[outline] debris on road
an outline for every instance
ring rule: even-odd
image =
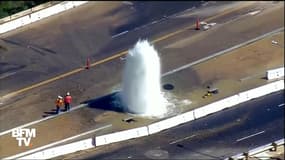
[[[272,39],[272,44],[278,44],[278,42],[273,40]]]

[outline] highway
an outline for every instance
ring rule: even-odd
[[[249,49],[242,52],[249,54],[234,58],[229,58],[223,62],[234,60],[230,65],[222,63],[214,64],[215,68],[211,68],[211,74],[207,73],[203,67],[199,68],[191,65],[213,56],[220,52],[242,44],[252,39],[284,27],[283,13],[284,9],[280,4],[271,2],[261,3],[254,2],[242,3],[229,3],[225,5],[221,3],[206,5],[179,14],[174,13],[189,7],[183,7],[169,14],[160,21],[155,21],[151,18],[143,24],[133,25],[135,16],[138,11],[135,5],[127,5],[122,3],[100,2],[88,2],[88,4],[74,9],[20,29],[2,36],[0,42],[9,49],[0,53],[1,59],[1,72],[6,76],[0,78],[0,129],[2,133],[12,128],[29,123],[33,123],[40,133],[32,147],[34,148],[70,137],[97,127],[102,124],[113,124],[113,130],[132,127],[132,125],[119,121],[129,115],[124,113],[112,112],[108,110],[88,107],[74,108],[83,102],[107,95],[119,89],[122,78],[121,74],[125,63],[123,59],[128,49],[140,38],[147,38],[154,44],[160,55],[162,72],[168,75],[162,77],[162,82],[175,85],[175,89],[170,93],[181,99],[194,95],[197,97],[190,98],[197,107],[200,102],[200,92],[193,94],[196,89],[201,88],[210,83],[228,79],[238,82],[233,87],[227,83],[227,87],[219,87],[223,92],[217,96],[229,94],[227,88],[239,91],[247,88],[244,82],[240,84],[239,79],[257,73],[257,69],[264,71],[281,63],[280,61],[273,61],[279,53],[272,52],[274,48],[269,40],[264,42],[267,52],[263,53],[255,49]],[[68,91],[74,96],[72,111],[55,117],[45,121],[44,117],[53,116],[54,102],[56,96],[64,94]],[[18,149],[9,134],[2,134],[1,139],[0,154],[7,156],[22,152],[27,149]],[[206,21],[218,23],[214,27],[206,31],[194,29],[197,16]],[[40,53],[24,46],[27,45],[37,46],[45,51]],[[91,66],[89,70],[85,69],[86,56],[91,58]],[[238,73],[228,72],[218,72],[219,68],[235,69]],[[117,36],[123,27],[127,27],[131,25],[127,33]],[[259,14],[252,16],[247,13],[257,10],[263,10]],[[258,53],[259,57],[252,57],[251,51]],[[164,17],[162,12],[155,17],[158,18]],[[17,70],[10,74],[11,67]],[[273,39],[281,43],[282,39]],[[94,11],[86,14],[86,10]],[[18,45],[12,42],[22,42]],[[86,17],[81,19],[82,13]],[[239,65],[243,67],[233,68]],[[154,7],[153,12],[158,8]],[[205,99],[201,102],[206,103]]]
[[[43,115],[43,113],[53,109],[54,99],[57,95],[62,94],[68,90],[74,95],[74,106],[88,99],[102,96],[110,93],[113,88],[117,88],[121,81],[121,73],[124,63],[119,57],[124,55],[127,51],[119,52],[123,47],[123,51],[131,44],[135,42],[141,37],[149,37],[161,55],[162,73],[166,73],[172,70],[199,60],[218,52],[232,47],[277,29],[283,26],[282,17],[276,16],[280,14],[282,10],[278,5],[272,4],[276,9],[271,11],[271,8],[261,13],[260,16],[246,16],[250,10],[257,10],[265,6],[260,4],[252,5],[243,5],[237,4],[230,7],[216,4],[214,7],[206,6],[189,13],[198,15],[209,21],[213,21],[219,23],[215,29],[204,32],[194,30],[195,15],[191,15],[183,18],[179,17],[171,17],[166,20],[143,29],[136,30],[115,38],[109,44],[105,44],[100,53],[94,55],[91,59],[93,68],[89,70],[85,70],[83,66],[85,60],[81,61],[79,65],[73,63],[81,58],[74,58],[73,55],[68,55],[69,68],[77,68],[52,78],[45,78],[47,75],[54,74],[53,70],[59,72],[67,65],[60,63],[60,68],[52,66],[59,65],[56,61],[63,58],[56,58],[51,55],[41,56],[37,61],[41,65],[30,63],[33,69],[29,69],[30,76],[24,76],[19,73],[3,79],[1,79],[0,92],[5,93],[0,100],[0,109],[1,115],[0,120],[8,122],[1,124],[1,132],[20,125],[41,119]],[[69,40],[63,39],[64,35],[53,34],[45,35],[46,32],[37,33],[39,30],[27,30],[14,35],[10,39],[17,39],[16,35],[21,39],[29,38],[31,37],[26,35],[33,35],[40,34],[39,39],[46,38],[50,38],[69,42]],[[190,81],[192,87],[202,84],[199,76],[192,72],[193,81]],[[70,53],[69,46],[75,46],[72,44],[64,45],[60,46],[63,51],[58,55],[63,56]],[[10,57],[14,55],[15,58],[18,53],[11,46],[10,51],[2,55]],[[38,59],[32,52],[23,52],[27,57],[30,56],[29,60]],[[53,23],[57,23],[61,22],[61,17],[56,17],[49,20]],[[91,24],[84,21],[84,25],[90,29],[90,34],[94,31]],[[48,23],[37,29],[43,30],[51,24]],[[258,22],[258,28],[256,28],[257,23],[246,25],[250,21],[254,21]],[[26,61],[21,58],[18,59],[12,58],[21,63]],[[18,121],[13,120],[15,115],[20,116]],[[274,18],[266,19],[261,17],[268,16]],[[56,44],[60,44],[64,42],[52,41]],[[240,25],[244,27],[236,29],[235,27]],[[73,38],[79,41],[85,38]],[[38,42],[43,42],[51,40],[39,40]],[[213,14],[207,15],[210,9]],[[83,6],[80,10],[84,9],[89,6]],[[83,52],[77,56],[84,56]],[[157,32],[150,37],[144,34],[150,35]],[[181,15],[187,16],[188,12]],[[95,41],[91,44],[98,45]],[[34,116],[29,116],[32,111]],[[42,67],[49,70],[44,71]],[[92,3],[89,7],[94,7]],[[98,4],[98,8],[103,7]],[[62,23],[65,26],[69,24]],[[11,97],[6,100],[5,97]],[[40,75],[34,74],[39,72]],[[53,62],[45,62],[46,60]],[[32,83],[36,81],[40,83]],[[26,85],[27,81],[30,85]],[[82,34],[77,34],[76,37]],[[20,107],[25,104],[25,107]],[[220,12],[221,9],[225,11]],[[22,47],[15,47],[19,49]]]
[[[33,45],[28,43],[30,37],[26,40],[26,36],[22,37],[21,33],[18,37],[10,36],[1,38],[2,41],[15,47],[16,46],[20,48],[28,48],[28,52],[30,52],[29,46],[40,48],[36,50],[45,50],[40,52],[45,58],[41,57],[37,61],[38,57],[28,53],[26,58],[30,56],[37,62],[31,62],[33,65],[24,64],[20,65],[16,63],[24,63],[26,61],[17,62],[13,65],[8,63],[7,64],[5,59],[2,64],[4,70],[0,72],[2,78],[0,79],[2,84],[0,94],[2,99],[10,98],[21,93],[27,92],[33,89],[70,76],[85,70],[82,65],[85,63],[86,57],[81,55],[72,63],[68,65],[69,71],[58,73],[67,66],[54,67],[57,69],[53,69],[52,65],[58,65],[58,63],[52,64],[55,62],[44,62],[49,60],[45,52],[49,52],[55,55],[58,54],[53,50],[44,48],[34,44]],[[160,18],[163,17],[162,13],[153,13],[156,17],[146,20],[142,19],[143,15],[139,15],[141,22],[137,24],[132,24],[136,22],[130,22],[126,25],[118,27],[114,30],[120,30],[123,28],[127,28],[131,30],[130,36],[123,42],[117,43],[122,39],[115,39],[112,35],[112,42],[100,50],[100,54],[92,55],[88,56],[97,60],[90,65],[93,67],[100,65],[118,58],[127,54],[127,48],[140,38],[144,38],[153,39],[151,43],[157,43],[178,35],[186,31],[194,29],[195,19],[191,18],[188,21],[181,23],[181,20],[174,23],[173,18]],[[204,18],[204,15],[199,16],[205,21],[215,20],[220,21],[219,18],[223,17],[224,21],[236,16],[232,14],[239,14],[241,8],[247,8],[242,5],[226,10],[218,15],[216,12],[208,18]],[[165,11],[168,14],[186,9],[185,7],[195,7],[199,8],[199,2],[191,4],[191,6],[188,2],[186,6],[182,7],[183,3],[177,5],[173,10]],[[168,21],[166,24],[176,29],[172,29],[170,33],[165,33],[165,31],[161,29],[161,25],[165,25],[166,21]],[[150,30],[144,31],[145,26],[149,26],[158,22],[162,24],[158,27],[160,31],[156,30],[157,26],[152,26]],[[24,71],[26,67],[35,67],[28,72]],[[46,65],[49,64],[47,72],[41,65]],[[32,30],[30,34],[38,34],[36,30]],[[36,38],[49,38],[51,35],[38,37]],[[14,82],[21,78],[22,83],[16,83]],[[149,21],[156,19],[160,19],[155,23]],[[73,57],[63,57],[63,59],[70,59]],[[222,6],[229,3],[218,3]],[[80,61],[80,62],[75,68],[74,64]],[[17,54],[17,52],[8,51],[13,54]],[[20,40],[15,40],[13,39],[25,39],[18,42]],[[3,91],[5,91],[5,95],[1,95]],[[69,49],[72,46],[67,45]],[[149,24],[142,25],[147,22]],[[34,41],[42,41],[37,39]],[[59,47],[63,48],[66,46],[61,46]],[[150,10],[152,15],[153,10]],[[276,26],[270,26],[271,28]],[[77,44],[73,46],[77,46]],[[46,79],[42,78],[46,77]],[[16,72],[9,72],[14,71]]]
[[[78,159],[165,159],[223,159],[236,154],[247,151],[258,146],[266,144],[282,138],[284,137],[284,91],[282,91],[241,104],[237,106],[188,123],[161,132],[147,137],[121,142],[115,144],[99,147],[84,154],[72,157]]]

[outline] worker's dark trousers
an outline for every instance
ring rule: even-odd
[[[59,114],[60,110],[60,107],[58,106],[56,106],[56,114]]]
[[[70,103],[65,103],[65,111],[69,111],[70,109]]]

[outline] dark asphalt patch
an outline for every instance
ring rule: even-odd
[[[20,70],[21,69],[25,68],[27,66],[25,65],[19,65],[15,64],[3,63],[0,62],[0,75],[3,74],[10,72],[15,72]]]

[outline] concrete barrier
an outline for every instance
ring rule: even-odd
[[[141,128],[136,128],[128,130],[117,132],[109,134],[96,137],[95,138],[95,142],[96,146],[99,146],[112,143],[126,140],[139,137],[146,136],[148,135],[148,131],[147,127],[139,127]]]
[[[87,2],[88,1],[71,1],[75,7],[79,6]]]
[[[272,148],[273,147],[271,142],[270,144],[268,144],[255,148],[248,151],[248,155],[253,155],[263,152]]]
[[[194,120],[195,119],[194,116],[194,111],[191,111],[184,113],[180,115],[184,120],[184,122],[188,122]]]
[[[148,125],[148,130],[149,134],[153,134],[166,129],[173,127],[186,122],[188,119],[188,121],[192,119],[191,117],[191,113],[193,116],[192,110],[191,112],[183,114],[173,117],[170,118],[165,120],[159,121],[161,122],[154,123],[150,125]]]
[[[250,99],[248,93],[249,92],[240,92],[242,93],[238,93],[239,99],[239,103],[242,103],[248,101]]]
[[[283,77],[284,77],[284,67],[279,68],[270,70],[269,69],[266,73],[267,77],[268,80],[277,79]]]
[[[0,24],[0,34],[3,33],[13,30],[26,25],[37,21],[45,18],[70,9],[81,5],[86,3],[89,1],[64,1],[64,2],[48,7],[35,12],[31,12],[30,14],[22,16],[18,18],[7,22],[2,24]]]
[[[205,116],[209,114],[211,112],[207,110],[209,107],[209,105],[205,105],[207,106],[204,106],[194,110],[195,119],[197,119]]]
[[[21,159],[47,159],[56,157],[62,155],[72,153],[78,151],[87,149],[92,148],[94,147],[92,138],[88,138],[90,139],[87,139],[72,143],[60,146],[55,147],[41,151],[35,153],[22,157],[18,158]]]
[[[16,24],[15,21],[12,21],[5,23],[1,25],[0,26],[0,33],[2,33],[6,32],[10,30],[12,30],[16,28]]]
[[[259,97],[260,97],[269,93],[272,91],[272,93],[275,89],[275,87],[272,87],[275,85],[269,84],[267,85],[266,85],[253,89],[247,91],[248,95],[249,100],[250,99],[253,99]]]
[[[24,16],[20,18],[19,19],[19,20],[21,24],[19,25],[23,26],[29,24],[30,22],[31,24],[29,15],[25,16]]]
[[[235,96],[231,96],[226,98],[220,101],[224,101],[224,106],[222,107],[226,108],[234,106],[240,103],[239,100],[239,96],[237,95],[233,95]]]
[[[282,89],[284,89],[284,80],[278,80],[280,81],[273,82],[254,89],[249,90],[244,92],[242,92],[238,94],[239,98],[239,103],[241,103],[249,100],[255,98],[263,96],[267,94],[269,94],[278,91]]]
[[[209,114],[214,113],[223,109],[227,107],[226,106],[229,106],[227,105],[226,105],[226,101],[221,100],[216,102],[215,102],[204,106],[200,108],[194,110],[195,119],[197,119],[205,116]]]
[[[276,90],[276,91],[284,89],[284,80],[279,80],[281,81],[276,82],[274,86]]]

